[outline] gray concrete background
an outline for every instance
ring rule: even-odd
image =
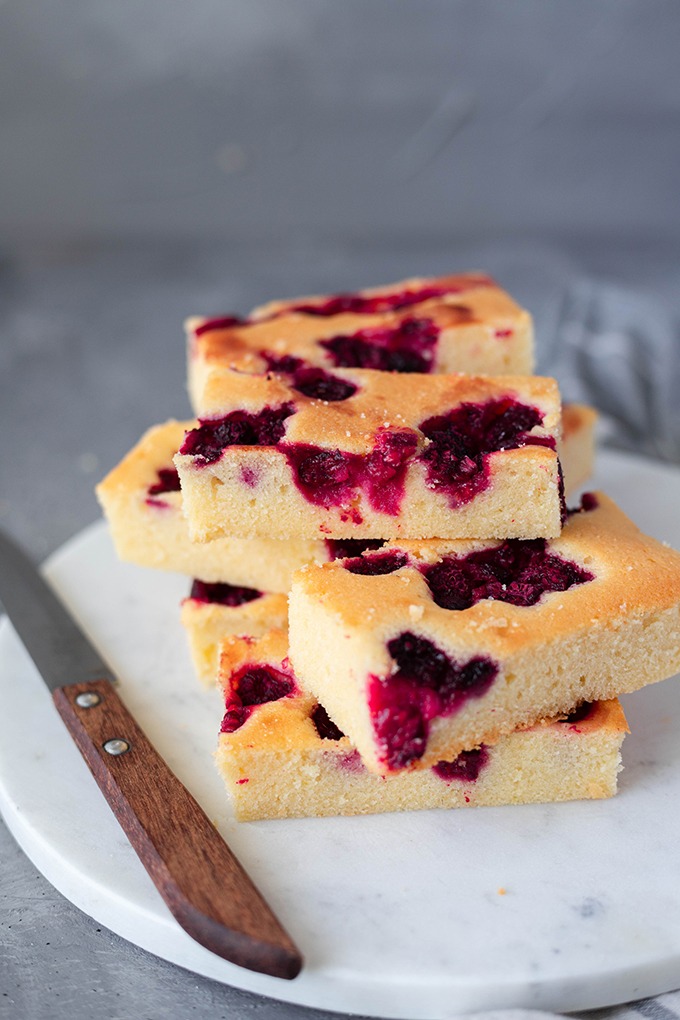
[[[171,7],[156,0],[3,2],[0,8],[0,522],[40,560],[99,515],[92,487],[151,423],[187,413],[181,322],[186,314],[246,310],[269,297],[348,289],[410,276],[481,266],[492,272],[535,313],[542,369],[557,373],[567,397],[589,396],[606,409],[611,441],[679,461],[678,387],[680,111],[680,8],[671,0],[344,0],[201,0]],[[35,871],[0,824],[0,1017],[91,1020],[204,1016],[295,1018],[326,1016],[227,989],[154,959],[112,935],[64,901]]]
[[[675,0],[305,0],[199,0],[175,6],[160,0],[5,0],[0,7],[0,177],[6,198],[1,221],[8,241],[76,236],[187,236],[279,240],[295,235],[443,239],[511,231],[626,231],[674,234],[680,221],[677,199],[680,24]]]

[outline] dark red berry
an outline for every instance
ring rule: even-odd
[[[594,575],[576,564],[548,551],[546,540],[516,540],[512,539],[494,547],[479,550],[462,557],[447,557],[432,566],[424,566],[422,570],[435,602],[445,609],[464,610],[484,599],[492,599],[518,606],[533,606],[546,593],[566,590],[573,586],[592,580]]]
[[[219,604],[231,607],[236,607],[250,602],[262,596],[262,592],[251,588],[236,586],[219,582],[211,583],[198,580],[193,581],[190,594],[191,599],[206,603]]]
[[[452,761],[439,761],[432,769],[433,773],[446,782],[454,781],[473,782],[477,780],[481,771],[489,761],[489,752],[485,745],[481,745],[479,748],[462,752]]]
[[[498,667],[489,657],[478,656],[463,663],[456,662],[433,642],[427,638],[406,631],[388,643],[388,650],[397,668],[387,677],[370,677],[368,703],[380,756],[390,770],[400,769],[419,759],[425,751],[430,723],[433,718],[452,715],[469,699],[484,696],[497,675]]]

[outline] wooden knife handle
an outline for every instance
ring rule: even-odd
[[[191,937],[215,953],[236,965],[289,980],[298,974],[303,963],[299,951],[203,811],[158,754],[117,695],[109,680],[98,680],[90,683],[69,685],[53,692],[54,702],[100,788],[131,843],[175,918]]]

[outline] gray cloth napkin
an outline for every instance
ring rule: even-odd
[[[680,342],[673,321],[665,307],[641,293],[589,279],[573,282],[566,292],[551,335],[538,338],[539,371],[557,376],[564,399],[593,404],[602,414],[602,439],[610,444],[665,460],[680,462]]]

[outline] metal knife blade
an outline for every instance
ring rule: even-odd
[[[158,754],[114,690],[113,673],[27,557],[16,545],[0,532],[0,600],[50,690],[55,705],[107,801],[169,909],[190,936],[210,950],[237,965],[286,979],[294,978],[303,966],[300,952],[204,812]]]
[[[115,675],[22,550],[0,532],[0,601],[48,687],[52,691],[69,684],[104,678],[116,683]]]

